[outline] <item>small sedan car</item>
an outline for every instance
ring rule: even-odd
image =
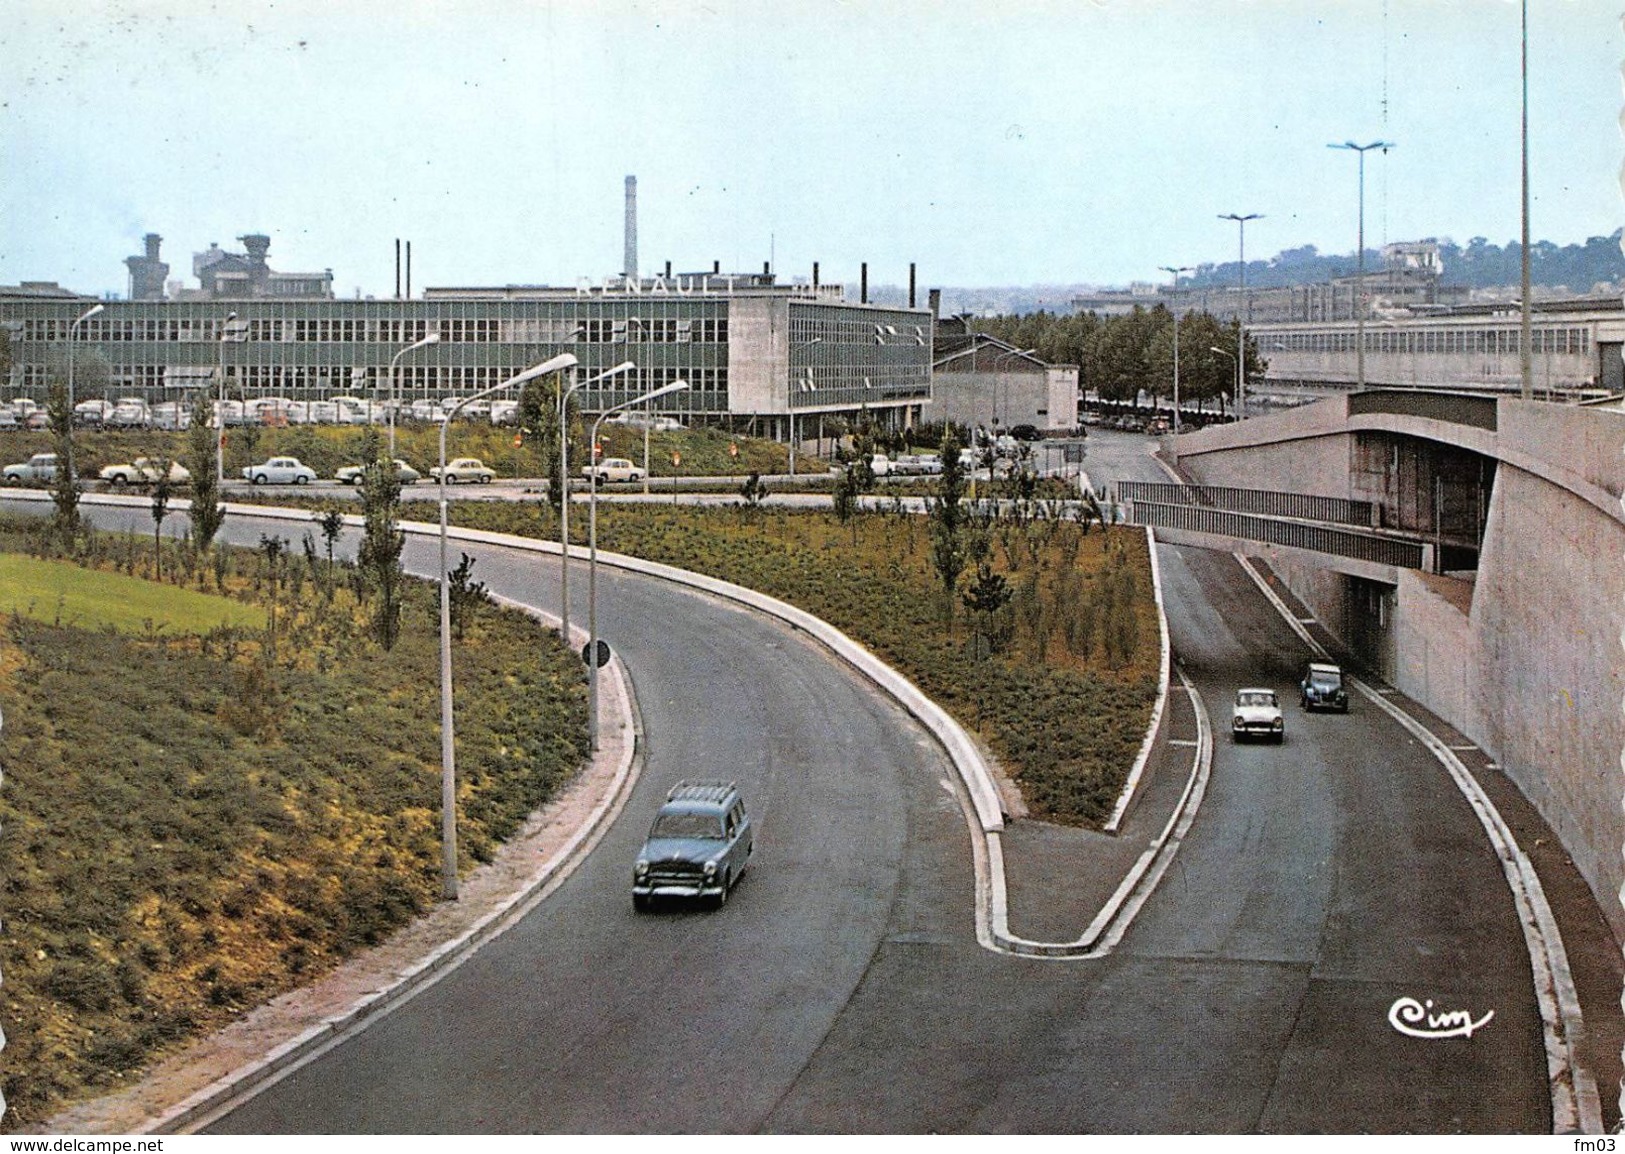
[[[615,482],[641,482],[645,476],[644,470],[628,459],[609,457],[594,465],[584,466],[581,470],[583,477],[596,484]]]
[[[1270,688],[1242,688],[1238,693],[1233,713],[1232,736],[1234,741],[1255,737],[1262,737],[1280,743],[1284,741],[1284,720],[1276,692]]]
[[[1347,713],[1349,706],[1343,674],[1339,666],[1329,663],[1311,662],[1306,665],[1300,684],[1300,705],[1306,711],[1321,708]]]
[[[753,828],[735,783],[719,781],[680,781],[670,790],[634,863],[632,883],[633,908],[645,912],[657,897],[706,898],[719,909],[743,873],[753,850]]]
[[[133,484],[141,485],[156,484],[163,475],[161,460],[138,456],[132,463],[105,466],[99,472],[99,478],[116,487],[121,487]],[[168,481],[172,485],[183,485],[190,482],[191,474],[185,467],[176,462],[170,462],[167,472]]]
[[[363,482],[363,476],[368,466],[362,465],[353,465],[340,468],[334,473],[334,478],[337,482],[359,487]],[[421,478],[421,474],[401,459],[394,459],[395,472],[397,481],[402,484],[414,484]]]
[[[262,464],[245,467],[242,471],[243,477],[256,485],[275,484],[307,484],[317,479],[315,471],[294,457],[272,457]]]
[[[494,471],[486,466],[478,458],[458,458],[445,465],[445,480],[448,485],[463,482],[488,484],[494,479]],[[439,481],[441,477],[441,469],[438,465],[430,468],[429,473],[434,480]]]

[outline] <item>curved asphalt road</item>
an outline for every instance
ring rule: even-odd
[[[1302,646],[1227,555],[1162,548],[1173,647],[1215,712],[1219,739],[1205,807],[1169,873],[1115,953],[1092,962],[1010,958],[976,945],[969,839],[947,765],[912,723],[807,644],[755,616],[648,580],[600,571],[600,628],[630,666],[646,730],[647,767],[623,817],[572,879],[512,931],[388,1017],[275,1084],[213,1124],[216,1133],[627,1131],[1062,1132],[1550,1131],[1545,1061],[1527,957],[1504,879],[1479,825],[1439,764],[1397,726],[1357,699],[1350,717],[1289,714],[1286,745],[1232,747],[1224,735],[1228,701],[1241,683],[1290,688]],[[737,778],[760,826],[753,866],[723,911],[634,916],[628,896],[628,866],[660,796],[673,779],[698,775]],[[557,561],[458,546],[481,556],[478,575],[495,591],[549,605],[556,596]],[[1386,1018],[1400,996],[1495,1018],[1471,1037],[1429,1041],[1400,1036]],[[1091,437],[1091,479],[1159,478],[1139,438]],[[432,568],[433,542],[409,545],[409,567]]]

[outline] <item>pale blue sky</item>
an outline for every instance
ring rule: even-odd
[[[332,268],[339,295],[392,293],[395,237],[413,241],[413,286],[569,282],[620,271],[624,176],[638,176],[641,268],[758,270],[771,257],[780,276],[855,282],[866,260],[872,284],[904,284],[912,260],[924,287],[1153,280],[1160,266],[1234,260],[1237,228],[1218,213],[1264,213],[1246,232],[1250,258],[1301,245],[1352,253],[1356,227],[1356,159],[1328,142],[1394,140],[1397,149],[1367,158],[1367,244],[1434,236],[1507,242],[1518,237],[1519,4],[1511,0],[681,0],[0,0],[0,283],[54,279],[81,291],[123,293],[144,232],[161,233],[172,276],[191,278],[191,254],[253,230],[270,234],[272,267],[293,272]],[[1530,0],[1532,170],[1535,238],[1567,243],[1614,231],[1621,217],[1621,0]]]

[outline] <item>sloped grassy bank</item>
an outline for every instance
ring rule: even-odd
[[[38,1122],[71,1097],[112,1087],[163,1050],[325,971],[351,951],[380,940],[435,901],[439,877],[438,651],[434,591],[408,584],[400,641],[387,652],[372,640],[347,570],[284,551],[276,585],[276,630],[235,625],[200,628],[146,610],[137,622],[76,620],[36,597],[31,611],[0,605],[0,705],[4,711],[0,813],[4,859],[4,1072],[8,1130]],[[586,756],[584,691],[578,663],[539,622],[487,605],[476,614],[455,650],[461,847],[465,865],[484,859],[573,774]],[[164,566],[190,592],[270,619],[271,576],[264,553],[235,550],[223,566],[182,564],[178,550]],[[152,546],[103,535],[96,544],[96,583],[179,590],[150,581]],[[0,552],[29,548],[28,530],[0,523]],[[65,589],[87,573],[74,560],[30,561],[58,566]]]
[[[1142,530],[1083,524],[1037,505],[1027,517],[989,521],[983,527],[990,572],[1004,581],[1010,599],[1000,611],[974,624],[960,597],[951,623],[947,618],[925,518],[899,511],[862,513],[843,526],[831,513],[767,508],[603,504],[598,508],[599,547],[678,566],[768,593],[819,616],[871,648],[985,739],[1020,788],[1033,816],[1064,824],[1097,826],[1109,815],[1144,736],[1156,695],[1160,642],[1145,539]],[[457,525],[532,536],[557,532],[535,506],[460,501],[450,511]],[[404,506],[407,518],[433,519],[432,506]],[[962,591],[976,575],[974,565],[959,584]]]

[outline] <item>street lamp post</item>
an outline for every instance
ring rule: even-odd
[[[1364,243],[1363,220],[1365,152],[1379,148],[1385,151],[1395,146],[1392,142],[1377,141],[1363,145],[1358,145],[1352,142],[1326,145],[1333,149],[1352,151],[1358,154],[1358,217],[1357,270],[1355,311],[1357,327],[1356,345],[1357,363],[1357,389],[1363,390],[1365,386],[1365,345],[1364,336],[1366,305],[1363,282],[1364,274]]]
[[[396,411],[398,407],[397,366],[400,359],[406,354],[421,348],[438,343],[441,339],[439,331],[429,333],[423,338],[403,348],[391,357],[389,369],[390,403],[389,418],[389,434],[388,457],[390,461],[394,461],[396,450]]]
[[[70,483],[75,481],[72,427],[76,402],[75,397],[75,373],[74,350],[77,329],[80,324],[105,310],[105,305],[98,303],[87,310],[70,324],[68,335],[68,360],[67,389],[68,411],[67,459],[64,463]]]
[[[1530,242],[1530,201],[1528,99],[1528,39],[1527,0],[1522,0],[1521,11],[1521,293],[1522,304],[1520,315],[1520,398],[1527,401],[1533,399],[1532,336]]]
[[[589,640],[585,655],[589,671],[589,729],[590,747],[595,751],[598,747],[599,734],[598,717],[598,654],[599,642],[596,625],[596,501],[598,486],[594,484],[590,486],[589,524]],[[614,413],[690,387],[687,380],[677,379],[661,387],[601,411],[592,428],[589,446],[596,446],[599,429],[604,419]]]
[[[1245,417],[1244,365],[1245,327],[1251,315],[1244,315],[1244,311],[1250,314],[1250,309],[1246,309],[1245,223],[1251,220],[1261,219],[1264,214],[1220,214],[1218,218],[1236,221],[1238,225],[1239,255],[1239,289],[1242,299],[1237,308],[1238,348],[1236,375],[1236,417],[1238,421]]]
[[[1162,271],[1169,272],[1173,277],[1173,296],[1172,300],[1173,330],[1173,431],[1176,436],[1175,452],[1177,456],[1177,435],[1180,431],[1180,370],[1179,347],[1179,313],[1177,296],[1179,275],[1186,271],[1194,271],[1188,266],[1159,266]]]
[[[560,465],[561,625],[561,638],[566,645],[570,645],[570,629],[569,620],[570,606],[568,585],[569,557],[568,513],[570,492],[566,419],[568,399],[580,388],[636,368],[635,362],[627,361],[592,377],[581,380],[560,391],[558,402],[558,425],[560,444]]]
[[[218,389],[215,410],[215,446],[217,491],[224,482],[224,419],[225,385],[224,350],[227,341],[236,339],[234,327],[238,314],[232,311],[222,320],[217,345],[218,358],[217,367]]]
[[[1218,346],[1210,346],[1210,351],[1238,361],[1238,365],[1240,359],[1236,353],[1233,353]],[[1222,392],[1219,398],[1222,403]],[[1235,419],[1240,420],[1239,416]]]
[[[456,799],[450,630],[450,590],[447,564],[448,504],[446,469],[446,439],[451,422],[466,405],[504,389],[520,385],[532,379],[577,364],[574,354],[560,354],[500,383],[460,400],[443,418],[439,438],[439,466],[440,660],[442,776],[442,897],[447,900],[456,900],[458,896],[456,837]],[[394,469],[392,457],[388,467]]]
[[[1004,408],[1000,397],[1007,401],[1007,391],[1001,383],[1000,363],[1008,358],[1029,356],[1037,352],[1036,347],[1022,350],[1006,350],[993,358],[994,394],[993,424],[996,429],[1000,426],[1000,414]]]

